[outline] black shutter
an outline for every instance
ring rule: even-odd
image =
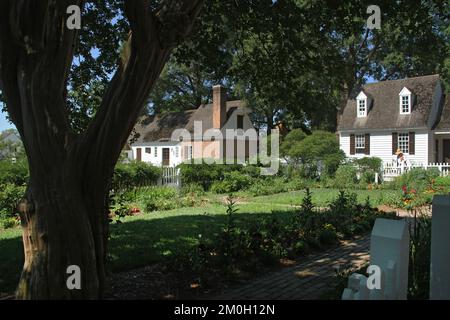
[[[370,155],[370,134],[365,134],[365,155]]]
[[[409,153],[410,155],[414,155],[415,153],[415,133],[413,132],[409,132]]]
[[[392,154],[395,154],[398,148],[398,133],[394,132],[392,134]]]
[[[352,134],[350,136],[350,155],[355,155],[355,136],[356,135]]]

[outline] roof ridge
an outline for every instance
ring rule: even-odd
[[[436,77],[440,77],[440,74],[438,73],[436,74],[427,75],[421,76],[409,77],[400,79],[384,80],[376,82],[368,83],[364,84],[363,87],[380,84],[389,82],[402,81],[415,79],[419,78]]]

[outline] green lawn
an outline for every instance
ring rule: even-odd
[[[176,209],[168,211],[154,212],[138,216],[125,218],[121,224],[111,224],[111,237],[109,245],[111,259],[108,265],[111,271],[118,271],[127,270],[161,261],[164,256],[172,255],[188,250],[196,244],[199,234],[215,232],[226,223],[226,207],[218,201],[224,197],[215,195],[210,197],[212,201],[202,207]],[[289,205],[299,205],[304,195],[302,191],[285,193],[252,198],[244,197],[238,206],[237,224],[244,224],[259,215],[276,214],[280,217],[288,217],[293,208]],[[18,279],[23,262],[23,250],[21,242],[21,232],[20,228],[0,230],[0,292],[13,291]],[[317,206],[324,206],[338,195],[338,190],[326,189],[314,189],[312,198]],[[385,194],[393,191],[363,191],[357,191],[359,201],[363,202],[369,194],[374,205]]]
[[[256,197],[251,199],[252,202],[259,203],[289,205],[297,206],[300,205],[305,194],[305,191],[295,191],[286,193]],[[373,207],[383,203],[386,199],[388,195],[396,194],[396,195],[400,196],[400,191],[388,190],[354,190],[353,192],[357,194],[358,202],[364,203],[368,196]],[[339,195],[339,189],[330,189],[320,188],[318,189],[311,189],[313,203],[317,206],[326,206]]]

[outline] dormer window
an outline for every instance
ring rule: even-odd
[[[411,113],[412,105],[412,94],[405,86],[400,93],[399,96],[400,110],[400,114],[409,114]]]
[[[357,117],[366,117],[367,115],[368,104],[367,101],[368,101],[367,97],[362,90],[359,95],[358,95],[356,99],[357,103]]]

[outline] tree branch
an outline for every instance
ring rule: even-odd
[[[171,50],[177,43],[183,39],[192,28],[193,22],[199,13],[203,0],[164,1],[156,12],[151,11],[145,0],[127,0],[125,4],[125,14],[130,22],[131,30],[128,41],[117,70],[104,96],[98,111],[82,140],[80,153],[87,153],[88,162],[86,166],[86,170],[102,170],[103,179],[98,179],[97,183],[90,181],[89,189],[96,188],[104,189],[108,187],[100,184],[109,179],[113,168],[130,133],[135,124],[149,94],[168,58]],[[185,17],[181,19],[174,19],[178,17]]]
[[[82,1],[78,0],[46,1],[6,0],[1,2],[0,17],[1,34],[0,39],[0,75],[8,111],[20,133],[29,157],[33,157],[36,161],[32,162],[31,170],[45,171],[53,168],[46,167],[50,157],[56,161],[65,159],[69,132],[69,125],[65,99],[66,82],[73,55],[74,42],[77,32],[66,28],[66,8],[72,4],[82,5]]]

